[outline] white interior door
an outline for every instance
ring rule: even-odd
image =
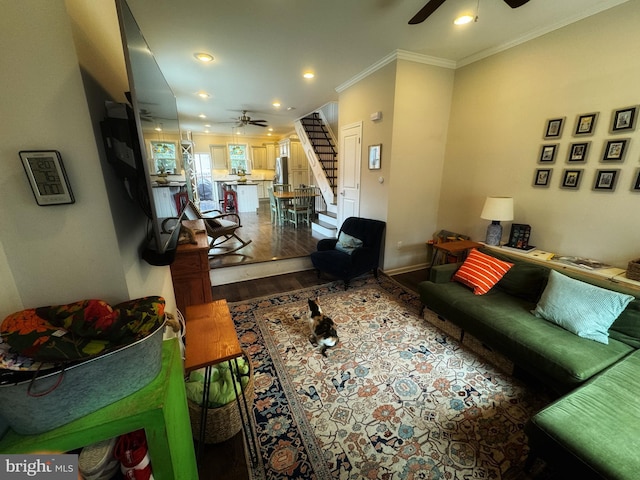
[[[340,160],[338,164],[339,169],[338,182],[338,224],[341,225],[343,220],[351,216],[359,216],[361,158],[362,154],[361,142],[362,132],[362,122],[358,122],[341,128],[340,133]]]

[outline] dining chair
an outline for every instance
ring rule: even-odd
[[[279,211],[277,201],[274,195],[274,189],[269,186],[268,191],[270,206],[271,223],[279,223]]]
[[[294,188],[294,196],[290,205],[287,209],[287,221],[294,224],[295,228],[298,228],[298,224],[302,222],[306,223],[309,226],[311,226],[312,215],[314,210],[315,188],[311,187],[306,187],[302,188]]]

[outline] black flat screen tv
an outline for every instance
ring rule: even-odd
[[[132,194],[150,220],[151,229],[143,249],[142,258],[152,265],[167,265],[173,261],[179,233],[179,217],[160,217],[158,212],[163,210],[156,204],[151,178],[152,169],[145,145],[145,131],[153,131],[154,127],[161,124],[164,132],[179,137],[180,133],[176,101],[172,91],[162,73],[130,9],[125,0],[116,0],[117,9],[130,92],[126,93],[131,106],[126,106],[126,118],[106,118],[103,127],[103,136],[110,135],[111,140],[122,141],[127,148],[125,153],[112,151],[109,158],[117,173],[126,179]]]

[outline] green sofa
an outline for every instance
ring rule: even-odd
[[[487,294],[476,295],[466,286],[450,280],[461,264],[447,264],[431,268],[429,280],[419,284],[419,293],[423,306],[472,335],[489,347],[508,357],[517,367],[543,382],[564,396],[532,418],[526,427],[533,455],[539,453],[544,457],[561,458],[586,477],[590,475],[600,478],[636,478],[640,469],[640,456],[636,454],[615,458],[616,468],[607,468],[608,460],[602,457],[603,445],[615,452],[627,452],[630,444],[640,447],[640,436],[636,435],[640,420],[640,405],[626,397],[640,395],[640,374],[630,381],[628,372],[631,367],[640,366],[640,303],[638,289],[578,271],[563,268],[560,273],[588,283],[636,297],[610,327],[608,345],[582,338],[532,313],[548,281],[550,267],[517,256],[482,248],[482,252],[515,264]],[[570,433],[573,418],[585,420],[580,425],[581,436]],[[634,445],[628,439],[635,435],[638,439]],[[614,435],[610,428],[615,425],[618,433]]]

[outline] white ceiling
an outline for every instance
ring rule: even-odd
[[[126,0],[176,97],[182,130],[200,133],[206,130],[230,134],[232,125],[232,121],[245,109],[253,119],[265,119],[278,135],[291,131],[294,120],[337,98],[336,89],[396,50],[403,50],[448,61],[454,67],[466,64],[622,3],[628,0],[532,0],[520,8],[512,9],[501,0],[448,0],[421,25],[408,25],[408,21],[428,0]],[[453,25],[453,18],[465,12],[475,14],[478,7],[478,21],[461,27]],[[194,52],[208,52],[216,58],[211,64],[203,64],[194,59]],[[261,127],[249,126],[244,133],[252,135],[267,133]],[[312,69],[317,77],[306,81],[301,74]],[[212,96],[204,101],[195,94],[204,90]],[[283,104],[278,110],[271,105],[276,100]],[[205,121],[197,117],[202,113],[208,117]]]

